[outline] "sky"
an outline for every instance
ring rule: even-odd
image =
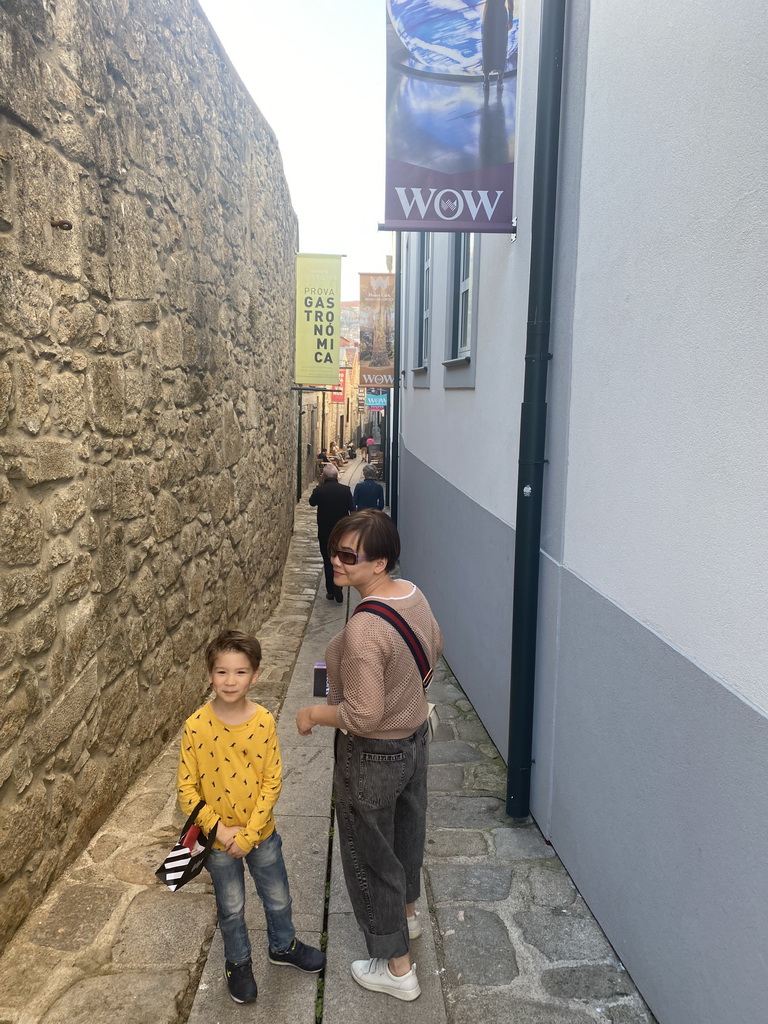
[[[385,40],[386,6],[383,0],[257,0],[198,0],[248,90],[277,137],[294,208],[299,220],[299,247],[302,252],[342,254],[342,301],[355,300],[359,296],[358,273],[387,271],[386,257],[393,249],[392,233],[377,231],[384,212],[385,107]]]

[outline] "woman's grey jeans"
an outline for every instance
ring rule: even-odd
[[[356,919],[365,935],[369,956],[387,958],[405,955],[409,948],[405,906],[420,896],[420,878],[426,833],[428,730],[425,722],[415,733],[405,739],[387,740],[365,738],[337,730],[335,741],[334,794],[341,856],[346,884]]]

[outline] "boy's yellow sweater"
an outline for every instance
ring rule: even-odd
[[[178,774],[178,799],[182,811],[189,815],[201,798],[206,805],[197,816],[196,822],[206,834],[220,820],[227,826],[242,826],[243,830],[234,840],[245,852],[249,852],[267,838],[275,829],[273,809],[281,789],[282,774],[280,754],[274,718],[269,711],[257,704],[253,715],[242,725],[226,725],[215,716],[210,704],[206,704],[186,720],[182,738]],[[223,849],[223,845],[216,841],[213,848]]]

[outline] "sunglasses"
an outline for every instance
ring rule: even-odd
[[[328,553],[331,559],[335,557],[343,564],[350,565],[355,565],[359,563],[371,560],[364,554],[358,554],[352,551],[333,548],[329,548]]]

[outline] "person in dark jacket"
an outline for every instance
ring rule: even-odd
[[[357,484],[354,490],[354,501],[356,510],[372,509],[383,510],[384,506],[384,491],[382,485],[376,481],[376,469],[371,465],[366,464],[362,471],[364,480]]]
[[[320,482],[315,488],[309,498],[309,504],[317,508],[318,541],[324,565],[326,584],[326,596],[328,600],[335,600],[339,603],[343,602],[343,589],[334,585],[333,577],[334,573],[327,550],[328,539],[333,528],[339,520],[355,511],[354,501],[350,488],[338,481],[338,470],[334,465],[326,464],[322,471]]]

